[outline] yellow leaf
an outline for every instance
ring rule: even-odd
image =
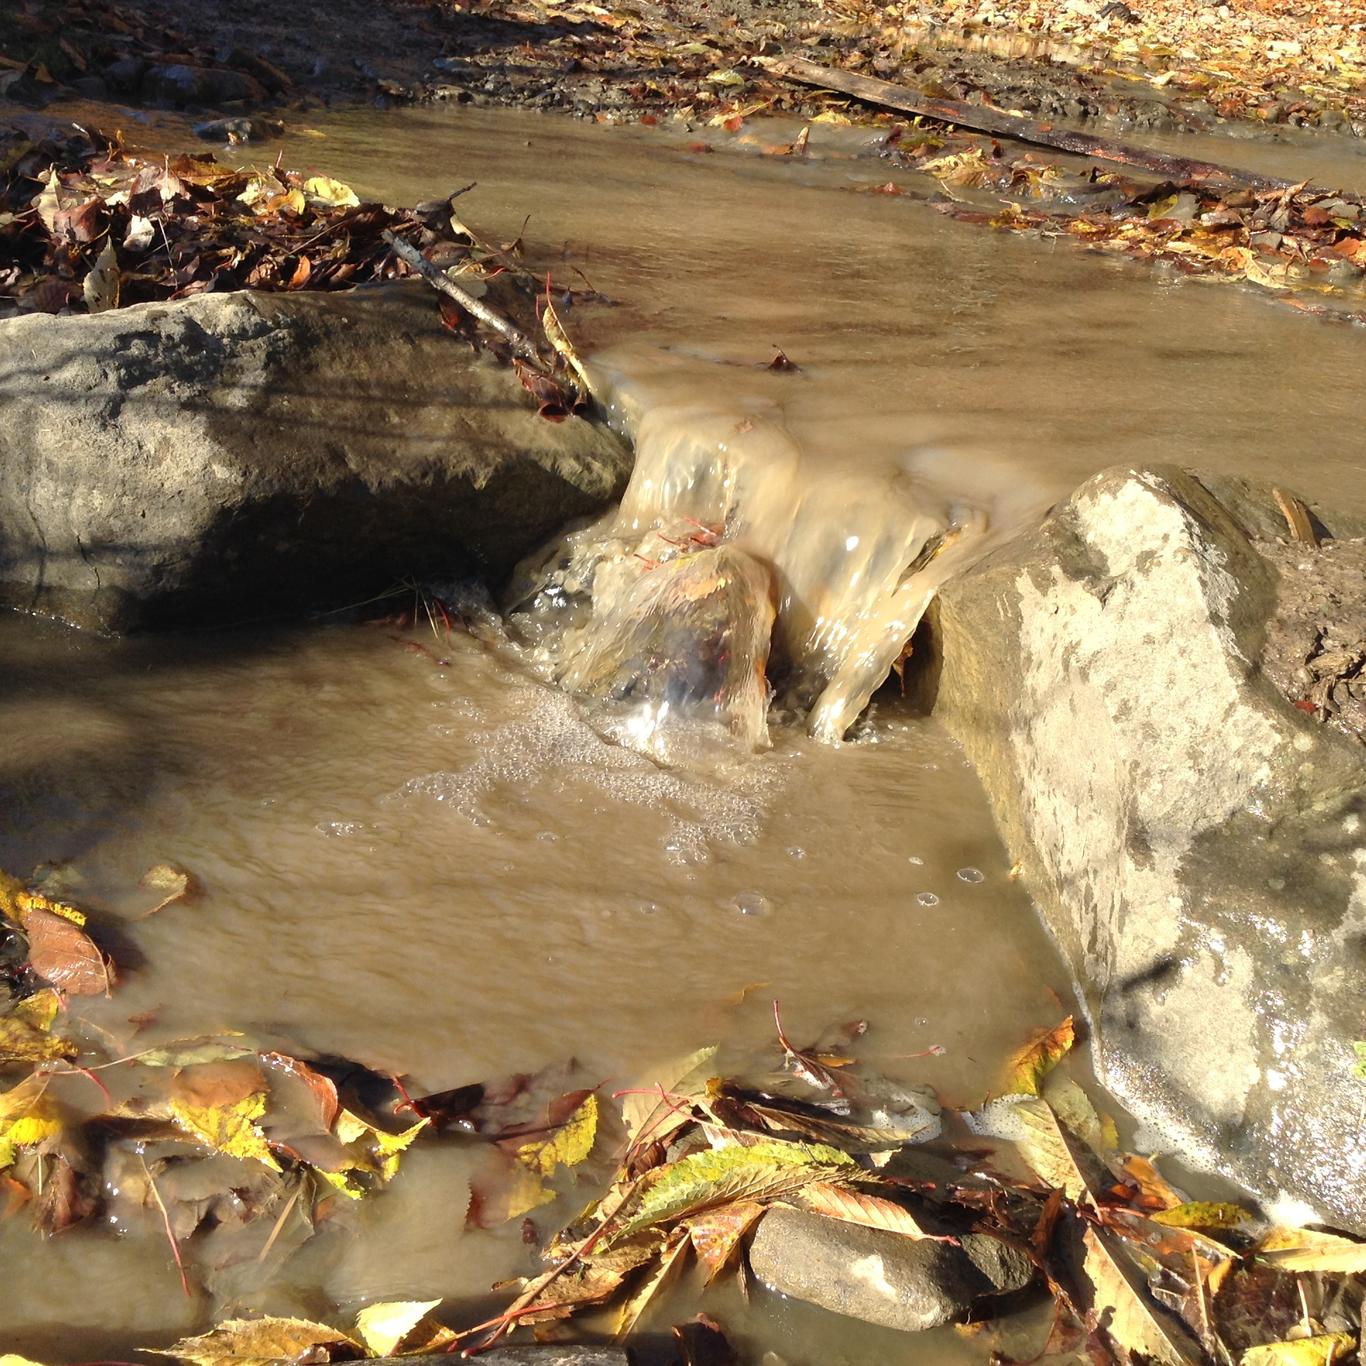
[[[359,1312],[356,1319],[356,1332],[372,1356],[388,1356],[417,1326],[427,1313],[441,1303],[440,1299],[422,1302],[388,1302],[371,1305]]]
[[[282,1362],[319,1359],[309,1354],[318,1347],[347,1347],[359,1352],[365,1350],[355,1340],[323,1324],[298,1319],[265,1317],[260,1319],[226,1321],[204,1335],[182,1340],[169,1349],[145,1349],[153,1354],[178,1358],[195,1366],[279,1366]]]
[[[1029,1042],[1010,1057],[1001,1095],[1039,1095],[1043,1079],[1056,1064],[1075,1044],[1075,1031],[1073,1018],[1069,1016],[1054,1029],[1037,1031]]]
[[[547,299],[542,306],[541,323],[547,339],[574,373],[584,395],[591,395],[593,391],[591,379],[561,323],[551,303]]]
[[[548,1138],[523,1145],[517,1151],[517,1159],[541,1176],[550,1176],[559,1166],[572,1167],[584,1161],[592,1151],[597,1135],[599,1109],[597,1094],[591,1092],[565,1123]]]
[[[24,999],[7,1015],[0,1018],[0,1062],[18,1061],[36,1062],[75,1057],[78,1051],[71,1042],[52,1036],[50,1031],[57,1014],[59,1003],[58,992],[49,988]]]
[[[274,1170],[281,1170],[256,1122],[264,1115],[267,1103],[265,1091],[254,1091],[233,1104],[204,1107],[179,1099],[169,1101],[170,1114],[175,1123],[199,1141],[221,1153],[244,1160],[255,1160]]]
[[[426,1117],[408,1129],[396,1134],[378,1129],[344,1107],[339,1110],[332,1131],[335,1137],[350,1150],[351,1161],[347,1165],[347,1170],[372,1172],[386,1182],[392,1178],[398,1169],[400,1155],[430,1122]]]
[[[42,1363],[36,1362],[29,1358],[14,1354],[4,1354],[0,1356],[0,1366],[42,1366]]]
[[[36,1144],[61,1132],[63,1125],[46,1093],[49,1076],[34,1073],[0,1096],[0,1159],[7,1153],[11,1162],[15,1149]],[[0,1161],[0,1167],[9,1164],[5,1161]]]
[[[1187,1202],[1174,1207],[1152,1213],[1149,1217],[1156,1223],[1171,1227],[1187,1229],[1233,1229],[1255,1217],[1250,1212],[1235,1204],[1224,1202]]]
[[[1332,1272],[1355,1274],[1366,1272],[1366,1245],[1338,1235],[1305,1229],[1273,1228],[1262,1239],[1257,1249],[1259,1257],[1283,1270],[1301,1272]]]
[[[1246,1350],[1242,1355],[1240,1366],[1328,1366],[1331,1362],[1340,1361],[1356,1348],[1357,1338],[1351,1333],[1334,1333],[1314,1336],[1293,1341],[1283,1341],[1264,1344]]]
[[[304,181],[303,192],[312,207],[357,207],[360,202],[358,197],[348,185],[326,176],[313,176]]]
[[[86,916],[74,907],[29,890],[21,881],[0,870],[0,912],[12,921],[22,926],[31,910],[42,909],[66,919],[79,926],[85,926]]]

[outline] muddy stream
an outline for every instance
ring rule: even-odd
[[[538,676],[506,643],[461,634],[439,644],[443,666],[377,627],[324,619],[118,642],[12,616],[0,620],[0,868],[58,864],[69,892],[118,925],[119,990],[81,1013],[116,1036],[139,1017],[138,1045],[233,1028],[265,1046],[352,1058],[430,1092],[571,1057],[609,1089],[653,1079],[671,1059],[718,1040],[738,1058],[770,1048],[775,996],[794,1037],[855,1017],[871,1022],[861,1053],[887,1074],[931,1082],[948,1104],[980,1099],[1009,1048],[1071,1007],[1070,987],[998,840],[975,777],[946,735],[884,687],[844,745],[825,744],[788,711],[771,717],[769,750],[671,753],[669,765],[603,738],[599,717]],[[286,141],[285,160],[345,179],[362,195],[411,204],[477,181],[461,211],[489,237],[524,237],[529,258],[580,272],[615,303],[580,308],[571,322],[641,451],[628,509],[710,518],[718,487],[740,488],[750,540],[780,565],[782,629],[809,655],[808,702],[833,685],[847,710],[886,670],[875,647],[915,604],[888,609],[885,562],[950,527],[979,550],[1107,464],[1164,460],[1263,477],[1360,506],[1362,337],[1283,310],[1243,289],[1186,282],[1071,247],[1010,238],[945,220],[919,200],[866,192],[901,175],[876,159],[870,134],[818,128],[807,160],[761,155],[767,133],[686,138],[658,129],[606,129],[534,116],[462,110],[328,115]],[[465,1233],[471,1148],[415,1148],[388,1190],[363,1204],[351,1229],[263,1259],[226,1247],[216,1293],[184,1299],[161,1228],[133,1217],[40,1242],[22,1217],[0,1223],[0,1347],[59,1362],[122,1354],[244,1310],[322,1315],[379,1299],[444,1297],[457,1312],[532,1263],[517,1226]],[[984,1359],[985,1347],[951,1330],[907,1340],[759,1295],[747,1308],[726,1290],[705,1300],[758,1358],[770,1348],[794,1366]],[[143,871],[165,861],[193,870],[204,895],[144,921]],[[583,1203],[571,1197],[536,1213],[545,1234]],[[765,369],[779,346],[801,369]]]

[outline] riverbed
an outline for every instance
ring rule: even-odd
[[[794,715],[773,718],[769,751],[697,754],[666,766],[621,744],[499,637],[358,623],[347,614],[112,642],[15,616],[1,620],[0,866],[21,874],[50,863],[116,937],[123,981],[81,1014],[115,1034],[136,1016],[150,1042],[236,1028],[264,1046],[344,1056],[430,1092],[571,1057],[608,1089],[652,1080],[672,1059],[715,1041],[739,1058],[772,1050],[772,1000],[794,1036],[857,1017],[870,1022],[859,1052],[883,1072],[933,1084],[948,1105],[979,1101],[1011,1047],[1074,1008],[1064,973],[994,832],[983,795],[956,745],[887,686],[842,746],[811,739]],[[621,421],[665,449],[726,424],[780,434],[783,487],[811,497],[823,532],[846,540],[894,535],[909,514],[999,539],[1105,465],[1166,461],[1272,480],[1354,508],[1363,506],[1359,380],[1366,338],[1281,309],[1249,289],[1184,280],[1072,246],[1012,238],[943,219],[918,197],[925,184],[879,160],[870,131],[816,127],[807,157],[773,154],[791,130],[706,131],[599,127],[532,115],[456,108],[328,115],[287,137],[283,157],[393,203],[432,199],[475,181],[458,203],[465,221],[608,300],[576,307],[568,322],[612,393]],[[464,1232],[469,1150],[420,1148],[362,1214],[363,1237],[281,1263],[235,1300],[185,1299],[158,1228],[80,1229],[40,1244],[18,1217],[0,1226],[4,1347],[61,1362],[161,1345],[227,1311],[330,1313],[377,1299],[439,1297],[464,1305],[530,1262],[518,1230]],[[747,1310],[723,1298],[747,1343],[796,1365],[983,1358],[984,1348],[947,1330],[907,1345],[771,1301]],[[203,895],[144,919],[143,871],[165,861],[191,871]],[[750,467],[776,479],[772,444],[749,451]],[[796,368],[768,369],[779,348]]]

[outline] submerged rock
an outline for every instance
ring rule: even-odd
[[[453,341],[441,325],[430,289],[419,283],[363,289],[345,294],[211,294],[86,316],[27,316],[0,323],[0,601],[112,630],[218,614],[245,616],[280,607],[335,606],[382,591],[400,581],[462,568],[500,574],[567,520],[593,511],[622,490],[632,461],[626,446],[597,426],[576,419],[557,424],[539,418],[509,370]]]
[[[919,1240],[777,1205],[762,1217],[749,1250],[750,1266],[759,1280],[771,1289],[851,1317],[902,1331],[922,1331],[962,1318],[982,1298],[1020,1291],[1032,1281],[1034,1272],[1028,1257],[987,1234],[967,1234],[956,1244],[927,1239]]]
[[[1148,1124],[1145,1144],[1183,1149],[1273,1201],[1288,1196],[1335,1224],[1366,1233],[1366,1085],[1353,1075],[1353,1041],[1363,1036],[1362,984],[1366,963],[1366,752],[1358,740],[1317,720],[1270,679],[1262,656],[1277,612],[1278,572],[1256,545],[1287,534],[1270,490],[1173,469],[1119,469],[1094,476],[1042,523],[945,585],[930,616],[932,659],[922,679],[935,713],[958,735],[981,776],[1008,844],[1077,980],[1091,1018],[1101,1078]],[[1325,510],[1313,509],[1328,531],[1350,537],[1361,532]]]

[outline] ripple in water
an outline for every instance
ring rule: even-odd
[[[924,891],[916,895],[915,903],[923,907],[932,907],[938,905],[940,898],[932,892]]]
[[[985,873],[974,867],[966,867],[958,870],[956,875],[958,879],[966,883],[973,884],[979,883],[985,880]]]

